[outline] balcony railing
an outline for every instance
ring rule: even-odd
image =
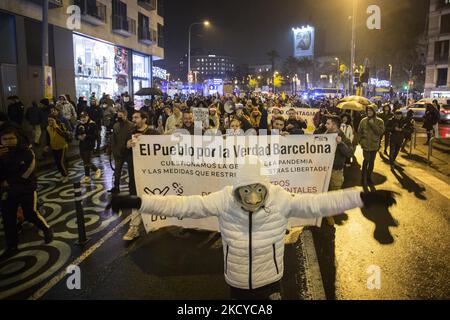
[[[63,0],[49,0],[49,7],[50,9],[62,7],[63,5]],[[29,1],[39,5],[42,5],[42,0],[29,0]]]
[[[157,40],[157,36],[156,31],[151,29],[139,28],[138,36],[140,42],[145,44],[148,45],[155,44]]]
[[[82,20],[94,25],[98,26],[106,24],[106,7],[104,4],[100,3],[95,0],[74,0],[74,5],[80,6],[81,16]]]
[[[435,56],[434,59],[434,64],[448,64],[449,62],[449,57],[441,56]]]
[[[157,0],[138,0],[138,5],[139,5],[144,8],[150,11],[158,9],[157,8]]]
[[[116,15],[112,15],[112,31],[125,37],[129,37],[133,35],[136,35],[136,20],[126,17]]]

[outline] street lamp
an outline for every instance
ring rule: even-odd
[[[337,61],[337,88],[340,89],[340,59],[337,57],[335,57],[335,61]]]
[[[350,69],[349,90],[349,94],[352,95],[353,94],[354,84],[354,69],[356,54],[356,31],[357,9],[357,0],[352,0],[353,4],[352,25],[352,29],[351,50],[351,56]]]
[[[275,95],[275,82],[276,76],[280,73],[277,71],[275,71],[273,77],[273,92]]]
[[[189,32],[188,51],[188,81],[190,84],[189,78],[190,73],[191,75],[191,61],[190,57],[191,53],[191,30],[193,26],[198,25],[203,25],[206,27],[210,26],[210,22],[206,20],[202,22],[196,22],[192,23],[189,27]]]
[[[389,76],[390,84],[392,87],[392,75],[393,67],[390,63],[389,66],[389,71],[390,69]]]

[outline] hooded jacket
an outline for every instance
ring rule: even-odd
[[[61,115],[68,120],[76,118],[76,113],[75,109],[72,104],[68,101],[65,95],[61,95],[60,97],[64,98],[64,101],[62,102],[58,102],[56,106],[61,112]]]
[[[257,164],[240,166],[235,184],[219,191],[205,196],[173,196],[143,195],[139,212],[169,217],[188,218],[198,219],[215,216],[219,219],[219,227],[222,237],[225,281],[232,287],[243,289],[256,289],[277,282],[283,277],[284,265],[284,239],[289,217],[314,218],[330,216],[354,208],[363,206],[359,191],[354,190],[340,191],[324,194],[300,194],[294,196],[281,187],[271,184],[267,178],[261,174],[261,164]],[[257,183],[267,186],[267,195],[264,205],[258,210],[254,212],[247,212],[236,195],[236,190],[240,187]]]
[[[79,139],[79,146],[80,150],[85,151],[93,151],[95,148],[95,144],[98,133],[98,128],[96,124],[90,119],[89,118],[89,122],[85,123],[86,124],[80,123],[78,124],[75,130],[75,136],[78,141]],[[79,136],[83,135],[86,134],[85,140],[81,140],[80,141]]]
[[[380,141],[381,137],[384,133],[385,129],[384,121],[376,116],[375,108],[369,106],[373,111],[375,115],[373,118],[374,122],[371,122],[369,117],[364,118],[359,125],[358,132],[360,144],[364,151],[378,151],[380,145]]]

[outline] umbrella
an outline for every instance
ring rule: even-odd
[[[357,102],[361,104],[366,106],[372,104],[372,102],[368,99],[364,97],[360,96],[349,96],[340,100],[339,102]]]
[[[350,101],[346,102],[342,102],[337,105],[337,108],[345,110],[351,110],[361,112],[365,110],[366,106],[356,101]]]
[[[140,90],[135,93],[135,95],[140,96],[162,96],[163,94],[161,90],[157,88],[141,88]]]

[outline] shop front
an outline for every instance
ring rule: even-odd
[[[99,98],[104,93],[110,94],[113,98],[129,90],[129,50],[125,48],[115,46],[76,34],[73,34],[76,95],[78,97],[83,96],[88,99],[94,91]]]
[[[133,83],[133,94],[134,94],[141,89],[151,87],[151,77],[150,73],[151,63],[150,56],[141,54],[134,51],[132,55]],[[138,96],[134,96],[135,107],[139,109],[143,105],[143,101],[145,97]]]

